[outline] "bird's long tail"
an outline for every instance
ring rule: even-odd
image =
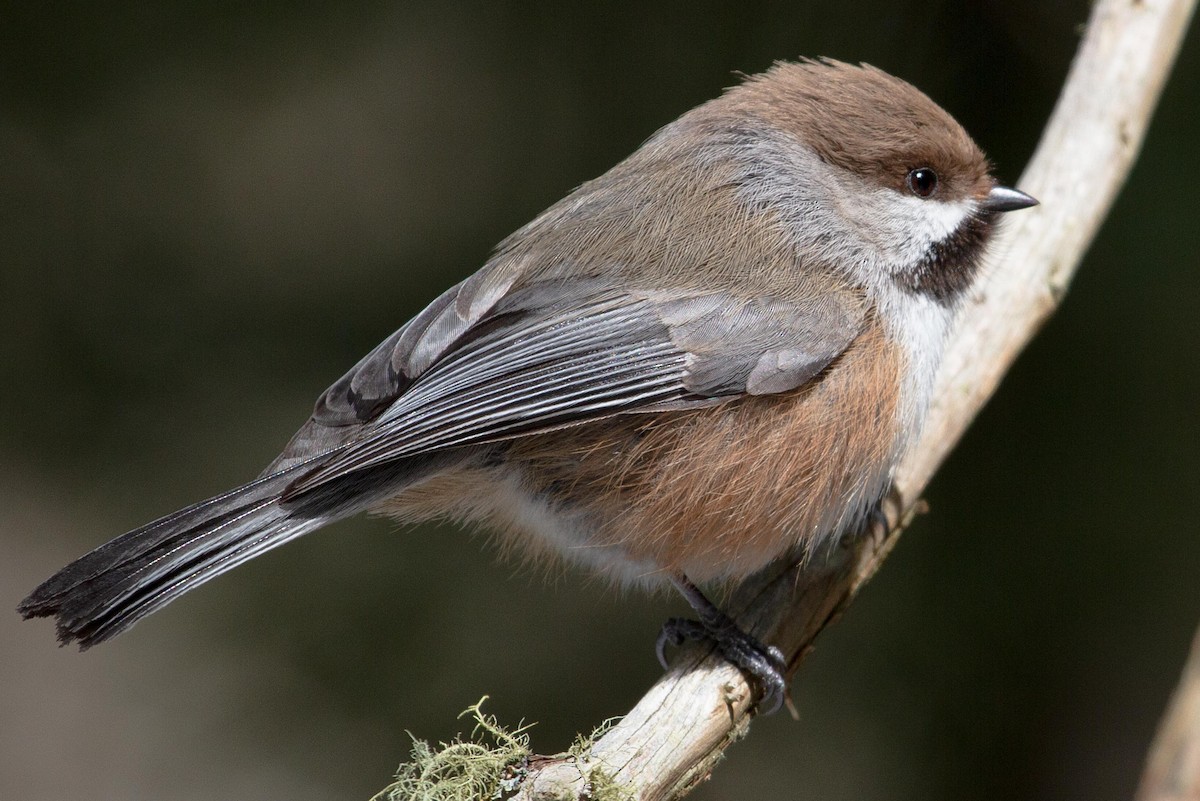
[[[186,508],[127,533],[72,562],[35,589],[17,608],[25,618],[56,616],[58,638],[62,644],[76,642],[82,650],[114,636],[196,586],[264,552],[344,516],[354,510],[335,510],[316,515],[303,515],[280,505],[280,497],[297,474],[291,467]]]

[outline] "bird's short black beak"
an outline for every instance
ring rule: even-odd
[[[1007,212],[1026,208],[1038,205],[1039,201],[1027,194],[1014,189],[1002,186],[993,187],[980,205],[985,211],[998,212]]]

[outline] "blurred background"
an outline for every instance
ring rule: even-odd
[[[385,785],[415,736],[447,740],[464,726],[454,716],[486,692],[502,721],[534,720],[533,747],[551,754],[606,717],[624,712],[659,674],[652,647],[660,622],[683,604],[616,592],[577,573],[550,582],[497,559],[484,540],[446,526],[403,530],[381,519],[354,519],[268,555],[190,595],[119,639],[85,654],[55,648],[49,622],[20,623],[12,607],[37,583],[71,558],[134,526],[253,477],[305,418],[318,392],[447,286],[478,268],[493,244],[574,186],[613,165],[659,126],[773,60],[814,54],[872,63],[914,82],[957,116],[1013,182],[1031,153],[1075,50],[1088,2],[990,1],[506,4],[480,2],[46,5],[6,2],[0,21],[0,369],[0,797],[16,799],[364,799]],[[846,617],[824,634],[794,683],[800,723],[783,714],[759,720],[696,799],[1127,799],[1200,615],[1200,538],[1197,533],[1200,253],[1195,197],[1200,170],[1200,44],[1194,24],[1132,177],[1058,314],[1017,365],[928,492],[932,511],[916,524]]]

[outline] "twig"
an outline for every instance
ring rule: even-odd
[[[1194,639],[1190,656],[1149,754],[1145,771],[1136,797],[1137,801],[1195,801],[1200,798],[1200,630]]]
[[[843,610],[889,552],[931,477],[995,389],[1013,359],[1056,308],[1078,264],[1128,174],[1191,15],[1195,0],[1102,0],[1096,4],[1060,99],[1020,185],[1043,204],[1008,221],[995,250],[999,254],[967,305],[943,366],[937,398],[920,443],[900,467],[884,510],[892,530],[881,525],[867,535],[842,542],[839,552],[805,566],[777,564],[740,587],[731,605],[742,625],[783,650],[793,673],[816,635]],[[740,671],[703,648],[688,648],[617,726],[595,743],[590,758],[640,799],[677,799],[707,777],[727,746],[747,732],[753,697]],[[549,762],[530,772],[519,793],[520,798],[586,798],[580,766]]]

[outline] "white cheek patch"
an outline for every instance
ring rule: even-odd
[[[873,194],[871,201],[865,205],[869,212],[869,220],[863,220],[864,230],[871,232],[879,263],[888,266],[893,274],[916,268],[923,260],[932,246],[952,235],[976,210],[976,203],[965,200],[949,202],[903,195],[889,190],[880,190]]]
[[[977,209],[975,201],[928,199],[868,184],[862,179],[825,163],[809,148],[784,136],[767,137],[734,149],[716,147],[709,155],[716,161],[734,160],[744,166],[739,192],[749,209],[769,208],[791,232],[799,252],[826,264],[839,266],[863,285],[883,291],[893,276],[918,269],[933,245],[952,235]]]

